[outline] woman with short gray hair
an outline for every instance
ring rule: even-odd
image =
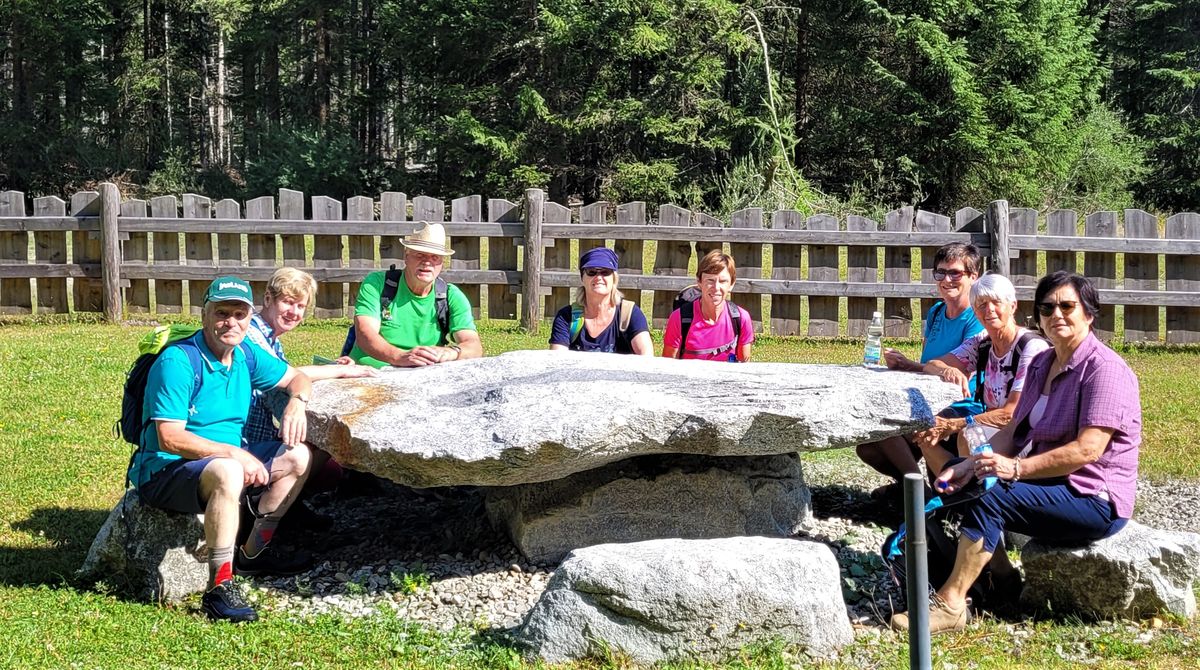
[[[1029,364],[1037,354],[1049,349],[1049,343],[1035,332],[1018,326],[1014,317],[1017,306],[1016,292],[1012,283],[1002,275],[990,273],[982,276],[972,286],[970,292],[971,305],[984,330],[966,340],[951,352],[929,362],[922,368],[925,373],[939,376],[946,382],[960,385],[966,398],[970,393],[969,381],[972,374],[977,375],[975,396],[986,409],[972,419],[984,428],[989,437],[1008,424],[1020,398]],[[945,434],[958,433],[958,454],[966,457],[968,448],[961,434],[967,420],[963,418],[947,418],[938,416],[935,420]],[[935,444],[920,444],[930,470],[937,473],[944,467],[950,455]]]

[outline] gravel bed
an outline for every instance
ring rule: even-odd
[[[286,530],[280,532],[280,541],[312,551],[316,558],[315,568],[295,577],[252,580],[251,599],[261,607],[299,617],[330,613],[353,617],[385,612],[441,630],[463,627],[479,630],[507,631],[518,625],[543,592],[554,566],[533,565],[523,559],[508,539],[488,524],[479,490],[470,487],[418,490],[379,481],[377,490],[355,497],[318,496],[310,506],[335,519],[334,530],[321,534]],[[814,517],[798,537],[828,544],[841,565],[848,614],[861,634],[878,635],[902,597],[878,558],[879,547],[902,518],[901,506],[872,500],[869,492],[889,481],[861,464],[843,458],[805,457],[804,474],[813,495]],[[1200,506],[1200,482],[1141,483],[1135,519],[1154,527],[1200,532],[1200,517],[1191,512]]]

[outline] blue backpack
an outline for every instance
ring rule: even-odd
[[[123,392],[121,415],[114,425],[114,436],[123,438],[126,442],[141,447],[141,436],[151,420],[143,415],[145,392],[149,373],[154,363],[168,347],[179,347],[185,352],[193,370],[193,387],[189,400],[189,405],[194,401],[201,387],[203,365],[197,338],[203,337],[202,333],[191,326],[158,326],[139,343],[141,353],[128,372]],[[250,376],[256,371],[257,363],[253,346],[243,340],[240,346],[243,351]]]

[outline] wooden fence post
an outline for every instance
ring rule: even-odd
[[[119,322],[122,316],[122,304],[120,280],[121,248],[119,230],[120,193],[118,187],[109,181],[100,185],[101,210],[100,215],[102,252],[101,258],[104,314],[106,320],[111,323]]]
[[[1195,258],[1183,255],[1166,255],[1165,264],[1166,290],[1171,292],[1192,293],[1200,292],[1200,265]],[[1168,307],[1166,309],[1167,333],[1167,342],[1180,344],[1200,342],[1200,307]],[[1200,214],[1190,213],[1177,213],[1166,220],[1165,237],[1174,239],[1191,240],[1200,239]]]
[[[542,228],[544,212],[544,193],[539,189],[525,189],[524,262],[522,276],[522,327],[527,333],[537,334],[540,322],[541,290],[540,277],[542,270]]]
[[[32,297],[29,278],[0,278],[0,314],[27,314],[33,311]],[[0,232],[0,264],[15,266],[28,264],[28,232],[22,231],[14,231]],[[0,192],[0,217],[26,217],[25,193],[16,191]]]
[[[1005,200],[997,200],[988,204],[987,229],[990,240],[990,252],[989,263],[991,271],[1006,277],[1010,276],[1009,243],[1009,203]]]

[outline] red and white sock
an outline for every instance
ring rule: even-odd
[[[208,589],[210,590],[216,586],[233,578],[232,562],[234,553],[234,546],[229,547],[215,548],[210,551],[208,560],[209,570],[209,580]]]

